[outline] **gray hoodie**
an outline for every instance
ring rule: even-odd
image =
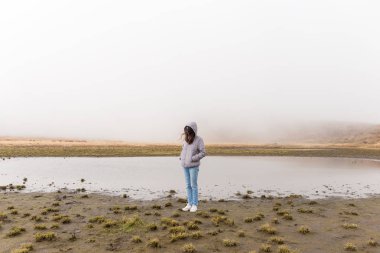
[[[205,148],[203,140],[200,136],[197,135],[197,125],[195,122],[191,122],[186,125],[193,129],[195,133],[195,137],[193,143],[189,144],[185,141],[182,147],[182,151],[180,157],[182,167],[186,168],[197,167],[200,165],[200,161],[206,154]]]

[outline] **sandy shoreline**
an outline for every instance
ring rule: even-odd
[[[201,201],[199,213],[185,213],[178,210],[183,206],[183,199],[177,198],[175,193],[164,199],[149,201],[137,201],[122,197],[68,192],[46,193],[26,193],[4,192],[0,196],[1,237],[0,238],[1,252],[7,253],[20,248],[23,243],[31,243],[35,252],[106,252],[111,251],[122,252],[191,252],[191,245],[187,251],[183,250],[184,244],[192,244],[197,252],[263,252],[265,247],[270,248],[271,252],[286,252],[346,252],[345,248],[352,246],[359,252],[379,252],[380,247],[373,245],[380,241],[380,229],[378,217],[380,210],[380,196],[362,199],[350,199],[330,198],[313,201],[297,196],[281,198],[248,198],[249,194],[239,201]],[[53,240],[37,242],[36,233],[49,233]],[[9,233],[14,226],[25,230],[14,236]],[[154,239],[158,239],[159,249],[154,248]]]

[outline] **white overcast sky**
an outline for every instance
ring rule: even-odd
[[[36,136],[171,142],[176,141],[185,123],[193,120],[198,122],[201,136],[213,141],[224,141],[224,137],[242,134],[258,137],[268,129],[280,128],[282,124],[325,121],[380,123],[380,1],[350,0],[288,1],[284,0],[214,1],[156,1],[100,1],[96,0],[84,1],[0,1],[0,136]]]

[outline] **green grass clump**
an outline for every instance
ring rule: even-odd
[[[108,219],[104,222],[103,227],[106,228],[112,228],[117,226],[118,224],[118,222],[114,220],[110,219]]]
[[[187,229],[190,230],[199,230],[199,227],[195,222],[191,221],[193,222],[189,222],[187,225]]]
[[[182,226],[178,226],[174,227],[171,227],[169,230],[170,233],[176,233],[185,232],[185,228]]]
[[[46,225],[38,224],[39,225],[35,225],[34,228],[36,230],[46,230],[47,229]]]
[[[160,242],[158,238],[154,238],[150,240],[149,240],[147,244],[148,247],[155,248],[161,248],[161,246]]]
[[[277,214],[277,215],[281,216],[285,216],[283,215],[287,214],[289,215],[291,213],[287,210],[280,210],[282,211],[278,211]]]
[[[189,243],[191,244],[185,244],[182,248],[182,252],[187,253],[192,253],[196,252],[196,249],[193,244]]]
[[[368,240],[367,244],[370,246],[375,247],[379,245],[379,243],[373,239],[372,238]]]
[[[32,220],[36,222],[38,222],[42,221],[42,217],[38,216],[32,216],[31,219]]]
[[[128,205],[124,207],[124,210],[127,211],[133,211],[138,209],[139,208],[135,205],[133,205],[131,206]]]
[[[4,213],[0,212],[0,221],[5,221],[7,219],[7,215]]]
[[[62,224],[67,224],[71,223],[71,219],[67,216],[66,216],[62,218],[61,221]]]
[[[310,233],[310,228],[307,226],[304,225],[299,227],[298,232],[302,234],[306,234]]]
[[[210,216],[207,212],[203,211],[200,211],[196,213],[196,215],[201,217],[204,218],[210,218]]]
[[[282,237],[276,236],[272,236],[274,237],[270,237],[269,240],[269,241],[273,243],[280,244],[278,245],[284,244],[284,238]]]
[[[285,214],[281,217],[285,220],[293,220],[293,216],[287,213]]]
[[[57,208],[53,208],[50,207],[45,209],[48,213],[54,213],[59,212],[59,209]]]
[[[280,253],[292,253],[293,251],[288,248],[289,247],[285,245],[281,245],[280,247],[279,245],[277,252]]]
[[[136,235],[132,237],[131,241],[134,243],[141,243],[142,241],[141,237]]]
[[[271,246],[272,245],[266,244],[261,244],[259,249],[261,253],[262,252],[270,252],[272,251]]]
[[[372,239],[368,240],[367,244],[370,246],[375,247],[379,245],[379,243],[373,239],[371,238]]]
[[[180,233],[171,234],[170,237],[170,242],[174,242],[179,240],[183,240],[187,238],[188,238],[189,235],[185,232],[178,232]]]
[[[203,237],[204,236],[200,233],[202,232],[197,231],[195,232],[194,232],[190,234],[191,238],[195,239],[199,239]]]
[[[13,249],[11,253],[28,253],[33,250],[33,245],[29,243],[25,244],[22,244],[20,247],[20,248],[14,250]]]
[[[122,220],[122,229],[125,231],[129,231],[134,229],[134,228],[143,226],[144,223],[143,222],[139,216],[135,216],[131,217],[124,217]]]
[[[14,237],[19,235],[26,231],[25,228],[21,227],[13,226],[15,227],[12,227],[10,231],[7,233],[6,234],[7,237]]]
[[[55,224],[52,224],[50,228],[53,229],[57,229],[61,226],[57,223],[53,223]]]
[[[165,218],[161,218],[161,224],[164,224],[168,226],[175,227],[173,226],[178,226],[179,224],[179,222],[177,220],[169,218],[163,217]]]
[[[162,209],[161,205],[153,205],[152,208],[153,209],[159,210]]]
[[[235,240],[231,239],[223,239],[223,245],[226,247],[234,247],[238,245],[238,244]]]
[[[36,242],[49,241],[55,240],[57,237],[55,233],[53,232],[48,232],[44,233],[39,233],[35,234],[35,238]]]
[[[344,245],[344,249],[347,251],[357,251],[357,248],[355,244],[349,242]]]
[[[103,216],[96,216],[89,219],[90,224],[91,223],[96,223],[100,224],[105,222],[106,220],[107,219]]]
[[[115,207],[111,207],[110,210],[111,211],[115,214],[120,214],[121,212],[121,207],[117,206],[113,206]]]
[[[219,223],[224,223],[227,219],[227,217],[225,216],[215,215],[217,216],[213,216],[211,219],[211,223],[212,221],[213,225],[218,226],[221,224]]]
[[[353,223],[345,223],[341,226],[343,226],[343,228],[348,229],[357,229],[358,227],[358,225]]]
[[[311,209],[300,208],[296,210],[300,213],[313,213],[313,210]]]
[[[11,253],[28,253],[31,251],[25,248],[20,248],[18,249],[12,250]]]
[[[269,224],[267,223],[262,225],[258,228],[259,233],[260,232],[262,232],[268,234],[276,234],[277,232],[277,230]]]
[[[149,231],[155,231],[159,228],[158,227],[155,223],[149,223],[151,224],[147,224],[147,226],[146,226]]]

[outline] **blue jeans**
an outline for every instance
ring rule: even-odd
[[[188,204],[193,205],[198,205],[198,186],[197,181],[198,177],[199,167],[193,167],[191,168],[184,168],[184,171],[186,183],[186,187],[188,202]]]

